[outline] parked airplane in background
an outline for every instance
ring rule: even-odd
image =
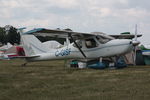
[[[6,44],[8,45],[4,45],[0,47],[0,51],[5,51],[13,46],[14,45],[12,45],[9,43]]]
[[[25,56],[23,48],[21,46],[17,46],[13,45],[13,46],[9,48],[5,51],[4,52],[0,52],[0,60],[9,60],[17,57],[21,57]]]
[[[4,54],[7,50],[13,46],[14,45],[12,45],[9,43],[6,44],[8,45],[4,45],[0,47],[0,59],[4,59]]]

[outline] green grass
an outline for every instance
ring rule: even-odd
[[[21,60],[11,60],[9,61],[0,61],[0,100],[149,100],[150,98],[150,66],[136,66],[128,67],[123,69],[115,70],[106,69],[102,70],[87,69],[83,69],[65,68],[64,65],[64,61],[51,61],[31,63],[26,66],[27,67],[23,67],[19,66],[25,61]]]

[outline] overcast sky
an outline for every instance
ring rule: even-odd
[[[139,39],[143,44],[150,44],[150,1],[148,0],[0,0],[0,26],[2,27],[6,25],[12,25],[15,27],[41,27],[53,29],[58,28],[66,29],[64,28],[70,28],[75,31],[82,32],[90,32],[99,31],[110,34],[118,34],[122,32],[129,32],[127,31],[134,33],[135,29],[135,24],[138,24],[138,33],[142,33],[143,37]]]

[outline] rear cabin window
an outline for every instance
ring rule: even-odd
[[[81,47],[82,49],[82,41],[78,40],[76,42],[80,49]],[[73,46],[77,48],[77,47],[74,43]]]
[[[85,42],[87,48],[93,48],[98,46],[95,40],[93,39],[86,39]]]

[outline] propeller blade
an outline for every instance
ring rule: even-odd
[[[86,58],[86,56],[82,50],[76,42],[71,35],[72,34],[68,34],[71,39],[74,43],[83,56]]]
[[[135,53],[133,53],[134,65],[136,65],[136,49],[137,49],[135,45],[133,52]]]
[[[140,43],[140,41],[132,41],[132,45],[135,46],[139,45]]]
[[[135,41],[137,41],[137,23],[135,26]]]
[[[134,65],[136,65],[136,53],[137,47],[140,43],[137,39],[137,23],[135,26],[135,37],[133,41],[132,42],[132,43],[134,47],[134,52],[133,50],[134,54],[133,56],[134,60]]]

